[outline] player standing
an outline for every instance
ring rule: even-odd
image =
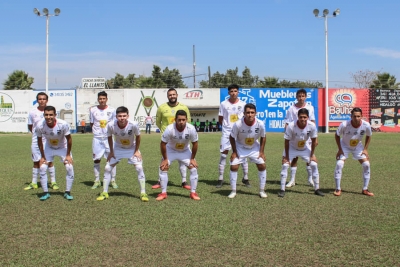
[[[198,147],[198,135],[195,127],[187,123],[187,113],[183,110],[178,110],[175,114],[175,122],[167,127],[163,134],[160,146],[162,157],[159,171],[159,175],[161,183],[162,193],[155,199],[159,201],[166,199],[167,197],[168,173],[169,167],[173,161],[177,160],[180,164],[184,164],[190,171],[191,191],[190,198],[196,200],[201,200],[196,191],[198,180],[197,163],[195,159]],[[192,143],[192,151],[190,148],[190,143]]]
[[[231,143],[232,151],[230,165],[230,179],[232,191],[228,197],[233,199],[236,195],[236,189],[237,175],[239,164],[243,164],[247,158],[252,162],[255,163],[258,169],[259,184],[260,190],[259,196],[262,198],[267,198],[267,195],[264,190],[265,188],[267,172],[266,173],[265,157],[264,150],[266,141],[265,134],[265,127],[264,123],[256,118],[256,108],[254,104],[246,104],[244,108],[244,117],[233,124],[232,130],[229,138]]]
[[[68,200],[72,200],[73,198],[70,193],[74,179],[74,170],[71,150],[72,146],[72,140],[69,123],[63,120],[56,118],[56,109],[52,106],[46,106],[44,109],[44,119],[37,125],[36,130],[38,144],[41,155],[40,164],[40,178],[42,187],[44,194],[40,198],[41,202],[47,200],[50,196],[47,185],[47,170],[49,165],[54,162],[54,157],[58,156],[64,164],[67,172],[66,177],[66,189],[63,197]],[[46,138],[45,146],[43,143],[42,137]]]
[[[316,195],[323,196],[325,195],[319,190],[319,176],[317,160],[314,154],[318,132],[315,124],[309,120],[309,111],[305,107],[298,110],[297,120],[289,123],[286,128],[284,137],[285,141],[285,145],[282,159],[281,182],[281,189],[277,196],[284,197],[285,193],[285,187],[289,165],[292,160],[299,157],[303,159],[307,164],[308,162],[312,172],[313,182]],[[308,144],[310,138],[312,142],[310,147]]]
[[[362,112],[361,108],[356,107],[351,110],[351,120],[342,122],[338,128],[335,135],[335,139],[338,149],[336,157],[337,161],[334,176],[336,185],[336,189],[334,193],[335,196],[340,196],[342,191],[340,185],[342,175],[342,171],[346,159],[348,158],[349,154],[353,154],[353,159],[359,161],[362,167],[364,184],[363,185],[362,194],[369,196],[374,196],[374,194],[368,190],[368,187],[370,179],[370,165],[368,151],[368,147],[371,140],[372,130],[370,124],[362,119]],[[365,145],[362,144],[362,140],[365,135]]]
[[[219,175],[216,187],[218,188],[222,187],[223,183],[224,173],[226,162],[227,154],[231,149],[230,136],[233,124],[239,120],[243,117],[244,109],[246,103],[238,98],[239,90],[239,86],[235,84],[228,86],[229,98],[221,102],[219,109],[219,124],[222,125],[222,135],[220,145]],[[244,186],[251,187],[248,179],[248,164],[246,160],[240,163],[242,164],[244,178],[243,176],[242,182],[246,185]]]
[[[141,201],[146,202],[149,200],[145,190],[145,175],[143,169],[143,163],[141,154],[139,150],[141,138],[138,124],[129,120],[129,111],[126,107],[122,106],[117,108],[116,113],[116,119],[107,124],[107,133],[108,137],[107,140],[109,145],[110,151],[107,158],[107,163],[105,167],[105,172],[103,186],[103,191],[97,199],[98,200],[104,200],[109,198],[108,189],[110,183],[112,171],[121,159],[128,159],[128,163],[134,165],[138,176],[138,180],[140,188],[140,197]],[[113,141],[113,135],[115,139]]]
[[[173,88],[168,88],[167,94],[168,102],[163,104],[157,109],[156,124],[162,133],[164,132],[168,125],[174,123],[175,119],[175,113],[179,110],[184,110],[187,114],[187,121],[191,121],[189,109],[188,110],[187,106],[177,101],[178,97],[177,91]],[[179,161],[179,169],[181,174],[182,180],[182,188],[188,189],[189,191],[191,187],[187,184],[186,179],[186,169],[187,169],[186,165]],[[156,189],[161,188],[160,179],[158,183],[152,186],[152,189]]]
[[[94,170],[95,180],[92,189],[95,189],[101,186],[100,177],[100,163],[102,157],[107,158],[110,151],[108,143],[107,134],[107,124],[115,119],[115,109],[107,105],[108,98],[106,91],[102,91],[98,93],[98,105],[90,108],[89,113],[90,119],[90,123],[92,130],[93,134],[92,147],[93,154]],[[112,176],[111,180],[111,184],[114,189],[119,188],[115,181],[116,173],[116,168],[113,168]]]
[[[32,154],[31,154],[33,162],[32,177],[32,182],[28,186],[24,188],[24,190],[37,189],[38,187],[37,183],[38,179],[38,176],[40,172],[40,167],[39,162],[41,158],[41,155],[37,141],[36,128],[38,124],[43,118],[43,113],[48,101],[48,96],[45,92],[41,92],[37,94],[36,99],[38,104],[37,108],[30,111],[28,117],[28,128],[32,135],[31,150]],[[52,189],[56,190],[60,189],[56,182],[55,175],[55,168],[51,161],[48,166],[48,171],[50,175]],[[47,142],[45,138],[42,138],[43,142]]]
[[[299,89],[296,93],[297,102],[289,108],[286,114],[285,121],[285,129],[289,123],[294,122],[298,119],[298,111],[302,108],[306,108],[309,112],[309,120],[315,124],[316,123],[315,119],[314,110],[313,106],[306,102],[307,95],[307,91],[304,89]],[[295,179],[297,168],[297,162],[298,158],[294,158],[291,162],[291,181],[285,186],[289,188],[295,185]],[[306,168],[308,175],[308,181],[309,185],[314,186],[312,174],[312,170],[308,163],[306,163]],[[307,144],[308,146],[312,145],[310,139]],[[318,140],[316,140],[316,145],[318,145]]]

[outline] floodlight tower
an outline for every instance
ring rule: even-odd
[[[328,9],[324,9],[322,13],[322,16],[319,16],[319,10],[314,8],[313,13],[316,18],[324,18],[325,24],[325,76],[325,98],[326,108],[325,106],[326,111],[325,118],[326,124],[325,133],[329,133],[329,113],[328,96],[329,84],[328,77],[329,73],[328,64],[328,18],[332,18],[335,17],[340,14],[340,9],[338,8],[333,12],[332,16],[329,16],[329,11]]]
[[[33,12],[38,16],[45,16],[46,18],[46,90],[46,94],[48,94],[48,54],[49,30],[49,18],[52,16],[58,16],[60,13],[61,12],[59,8],[57,8],[54,10],[54,14],[49,14],[49,12],[47,8],[45,8],[42,10],[43,14],[41,14],[39,10],[36,8],[34,8]]]

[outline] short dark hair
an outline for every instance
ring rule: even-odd
[[[101,96],[106,96],[104,97],[108,98],[108,96],[106,92],[104,91],[102,91],[98,93],[98,98]]]
[[[43,92],[39,92],[36,97],[37,102],[40,95],[42,95],[46,96],[46,100],[48,100],[48,95],[47,94]]]
[[[303,108],[299,109],[299,110],[297,115],[300,116],[302,114],[308,115],[306,116],[309,117],[309,113],[308,109],[304,108]]]
[[[352,116],[354,112],[360,112],[362,115],[362,109],[358,107],[354,107],[351,112]]]
[[[56,114],[56,110],[54,106],[46,106],[44,109],[44,111],[54,111],[54,114]]]
[[[116,109],[116,114],[122,113],[126,113],[129,114],[129,112],[128,108],[125,107],[125,106],[121,106]]]
[[[185,116],[187,119],[187,115],[186,111],[182,110],[178,110],[175,115],[175,119],[177,119],[179,115],[181,116]]]
[[[256,112],[256,106],[255,105],[251,103],[247,103],[244,107],[244,111],[245,113],[246,109],[250,108],[248,109],[254,109]]]
[[[232,84],[228,86],[228,91],[230,91],[232,89],[238,89],[239,91],[239,85],[235,84]]]
[[[299,89],[296,93],[296,97],[300,94],[305,94],[306,98],[307,96],[307,91],[303,88]]]
[[[175,91],[177,93],[176,89],[172,87],[168,89],[167,94],[171,91]]]

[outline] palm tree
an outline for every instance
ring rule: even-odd
[[[398,89],[400,84],[398,83],[396,83],[396,79],[394,75],[390,75],[389,73],[385,72],[383,73],[377,74],[377,79],[373,81],[372,80],[371,88],[378,89]]]
[[[34,89],[30,87],[34,83],[34,78],[29,76],[28,74],[21,70],[15,70],[15,71],[8,75],[8,79],[3,83],[5,91],[6,90],[23,90]]]

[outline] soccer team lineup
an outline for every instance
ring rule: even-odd
[[[118,163],[124,159],[135,168],[140,190],[140,200],[147,203],[150,199],[146,192],[146,178],[142,164],[146,159],[140,154],[141,135],[138,123],[129,119],[129,110],[123,106],[114,108],[107,105],[108,98],[106,91],[98,92],[98,105],[91,107],[89,113],[93,136],[92,145],[94,182],[91,189],[104,188],[95,200],[100,201],[109,199],[109,187],[118,188],[116,180]],[[254,163],[258,171],[259,198],[268,198],[265,190],[267,178],[266,158],[264,152],[266,144],[266,135],[264,122],[258,119],[256,105],[249,103],[247,104],[238,98],[239,85],[233,84],[228,87],[229,98],[219,104],[218,122],[222,130],[218,168],[219,172],[216,188],[223,187],[225,167],[229,164],[229,176],[231,191],[227,198],[236,198],[239,166],[243,173],[242,182],[244,186],[251,187],[248,175],[249,163]],[[66,121],[56,118],[57,110],[48,103],[48,94],[41,92],[36,95],[38,106],[28,113],[28,127],[32,135],[32,181],[23,190],[39,189],[38,181],[44,193],[39,198],[42,202],[50,199],[49,185],[54,191],[60,189],[56,181],[54,162],[56,157],[60,158],[66,168],[66,186],[63,197],[68,200],[73,200],[72,188],[74,181],[74,168],[70,127]],[[199,126],[191,121],[188,107],[178,101],[178,93],[173,87],[166,92],[168,101],[157,108],[156,123],[161,133],[160,148],[161,162],[158,166],[158,182],[150,187],[154,190],[162,190],[154,200],[161,201],[167,199],[168,171],[172,162],[177,161],[182,180],[181,187],[190,191],[189,198],[197,201],[202,200],[196,191],[199,177],[196,159],[199,138],[198,134]],[[280,175],[280,189],[276,197],[284,198],[287,188],[294,187],[298,160],[304,161],[308,176],[308,184],[313,187],[315,196],[326,196],[320,189],[318,165],[316,149],[318,145],[318,130],[315,122],[314,107],[306,102],[307,92],[303,88],[296,92],[296,102],[287,110],[285,119],[284,142]],[[351,119],[340,124],[334,138],[337,146],[336,161],[334,172],[335,190],[332,195],[339,197],[342,193],[341,186],[342,170],[349,155],[361,165],[363,180],[361,193],[366,196],[375,196],[368,188],[370,177],[370,165],[368,151],[372,133],[370,124],[362,118],[362,108],[354,107],[351,112]],[[146,134],[151,132],[151,126],[154,122],[149,113],[145,120],[146,126]],[[205,131],[216,131],[217,121],[207,122]],[[103,171],[100,166],[102,157],[107,160]],[[104,176],[102,185],[100,178],[102,171]],[[189,171],[189,183],[185,177]],[[291,174],[288,180],[288,170]]]

